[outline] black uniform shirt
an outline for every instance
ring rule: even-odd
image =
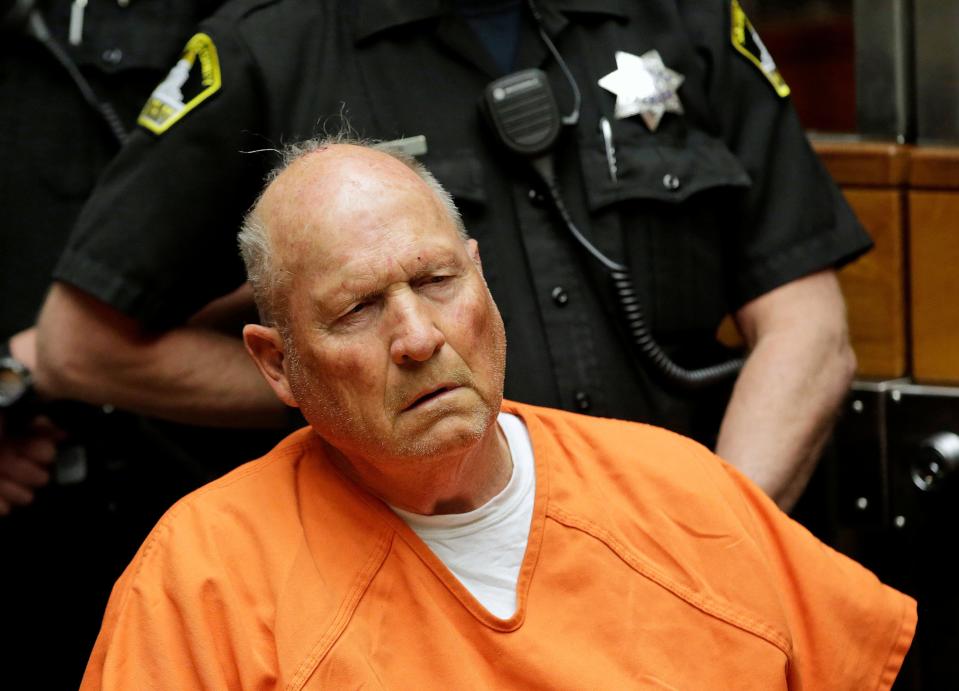
[[[82,217],[56,275],[157,329],[179,324],[207,301],[236,287],[244,278],[235,247],[236,230],[275,157],[264,149],[340,128],[344,117],[359,135],[387,140],[425,134],[429,152],[420,158],[455,197],[470,233],[479,241],[485,275],[506,323],[508,340],[506,396],[528,402],[661,424],[710,442],[729,392],[681,393],[648,374],[628,340],[607,278],[573,241],[546,202],[526,164],[507,155],[482,121],[478,103],[485,85],[500,75],[495,63],[465,22],[437,0],[335,2],[331,0],[236,0],[202,27],[215,44],[223,86],[160,136],[141,130],[113,165]],[[568,63],[584,97],[579,125],[561,139],[555,155],[566,203],[581,229],[610,257],[629,264],[656,337],[683,366],[701,366],[719,357],[713,335],[723,315],[776,287],[814,271],[844,263],[868,248],[869,241],[812,152],[788,100],[778,97],[765,74],[732,46],[728,0],[622,2],[618,0],[545,0],[540,3],[545,28]],[[639,56],[654,49],[684,80],[678,92],[683,113],[667,112],[654,132],[638,117],[614,118],[615,96],[598,85],[598,79],[616,69],[616,50]],[[541,67],[549,76],[563,113],[572,109],[572,89],[525,16],[514,68]],[[598,124],[603,115],[611,122],[618,169],[613,181]]]
[[[0,232],[0,339],[32,325],[49,285],[51,272],[83,203],[92,190],[97,177],[120,146],[101,115],[85,102],[67,71],[23,24],[3,26],[0,60],[0,201],[4,216]],[[36,4],[51,35],[90,83],[98,98],[111,103],[125,127],[131,126],[144,99],[178,53],[185,35],[215,7],[215,1],[175,0],[135,0],[131,3],[103,0],[88,3],[80,45],[74,46],[67,41],[71,3],[66,0],[41,0]]]
[[[32,504],[0,519],[0,592],[8,594],[3,607],[3,624],[16,634],[6,639],[0,656],[4,689],[76,689],[97,633],[111,587],[159,516],[177,498],[241,459],[235,449],[227,460],[226,443],[238,443],[235,431],[212,440],[197,428],[179,428],[91,406],[56,410],[55,421],[69,430],[49,485],[38,490]],[[32,325],[50,284],[50,275],[84,201],[100,173],[119,147],[105,120],[84,100],[69,74],[48,49],[28,33],[26,25],[3,24],[0,45],[0,309],[0,339]],[[167,70],[197,22],[213,8],[204,0],[90,0],[85,11],[81,45],[67,42],[71,0],[39,0],[38,7],[52,36],[102,100],[110,101],[126,128],[132,127],[144,99]],[[246,435],[242,461],[255,453]],[[215,468],[200,466],[200,462],[216,457]]]

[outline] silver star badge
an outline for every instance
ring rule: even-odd
[[[615,54],[617,69],[598,80],[600,86],[616,95],[615,114],[616,119],[623,119],[639,114],[652,132],[656,130],[663,116],[667,112],[682,114],[684,110],[676,92],[684,81],[684,76],[665,66],[658,51],[652,49],[641,56],[618,50]]]

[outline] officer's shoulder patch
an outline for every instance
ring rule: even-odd
[[[776,65],[771,55],[763,43],[758,33],[746,15],[738,0],[731,0],[731,41],[734,48],[756,66],[764,75],[771,84],[778,95],[784,98],[790,94],[790,89],[780,74]]]
[[[179,60],[149,97],[138,118],[138,124],[158,135],[163,133],[198,105],[221,88],[221,75],[217,51],[212,39],[206,33],[197,33],[188,42]]]

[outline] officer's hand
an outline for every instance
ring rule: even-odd
[[[47,484],[49,477],[50,468],[56,457],[56,443],[65,435],[45,417],[35,417],[26,429],[11,433],[12,430],[0,431],[0,516],[8,515],[15,506],[28,505],[33,499],[35,490]]]

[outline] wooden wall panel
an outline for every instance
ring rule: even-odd
[[[946,189],[959,190],[959,147],[914,147],[909,152],[909,161],[908,182],[911,189]]]
[[[910,374],[917,382],[959,385],[959,147],[901,146],[892,143],[821,140],[813,144],[825,164],[876,241],[876,249],[841,272],[840,276],[847,299],[852,339],[860,362],[859,376],[892,377]],[[903,257],[908,255],[909,260],[903,277]],[[909,212],[905,214],[899,200],[904,199]]]
[[[923,383],[959,384],[959,193],[952,192],[914,190],[909,193],[910,223],[910,295],[912,326],[912,361],[914,378]]]
[[[908,372],[905,262],[904,191],[909,176],[910,148],[887,142],[821,140],[813,142],[815,149],[830,173],[842,189],[851,206],[875,242],[873,250],[840,271],[839,276],[847,305],[851,341],[858,360],[857,376],[867,378],[894,378],[903,376]]]
[[[907,372],[904,258],[902,191],[895,187],[883,189],[849,188],[843,190],[847,200],[875,242],[874,249],[839,272],[839,278],[847,305],[851,341],[858,360],[857,376],[869,378],[894,378],[904,376]]]
[[[908,179],[910,160],[910,148],[891,143],[830,140],[813,141],[815,150],[829,172],[842,188],[867,186],[892,187],[904,185]]]

